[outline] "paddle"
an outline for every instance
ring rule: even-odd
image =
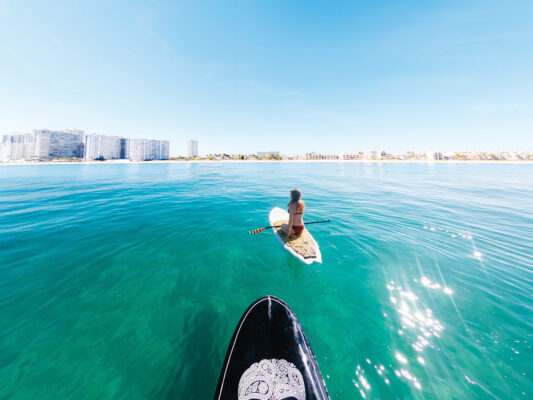
[[[265,230],[270,228],[274,228],[281,227],[281,225],[277,225],[273,226],[268,226],[261,228],[255,229],[248,232],[249,235],[259,233]],[[329,220],[323,220],[319,221],[309,222],[304,223],[304,225],[314,224],[323,223],[328,223],[332,221],[328,219]]]

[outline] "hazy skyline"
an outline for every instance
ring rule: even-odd
[[[282,1],[234,2],[46,1],[0,0],[0,135],[41,128],[70,129],[131,137],[151,137],[170,140],[171,155],[185,154],[188,139],[198,139],[200,153],[251,153],[275,149],[288,154],[352,152],[367,149],[387,150],[391,152],[485,150],[502,151],[533,150],[533,4],[529,1],[487,1],[431,3],[421,1],[349,2],[286,2]]]

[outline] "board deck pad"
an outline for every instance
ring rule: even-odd
[[[319,246],[311,234],[305,228],[300,237],[290,237],[280,228],[273,228],[274,235],[282,246],[295,257],[305,264],[322,263],[322,257]],[[269,222],[271,226],[275,226],[287,224],[289,219],[289,215],[287,211],[275,206],[269,213]]]
[[[308,232],[305,227],[300,237],[290,237],[280,228],[274,228],[286,245],[305,258],[312,258],[316,257],[315,245]],[[286,225],[288,222],[288,220],[275,221],[274,225]]]
[[[324,380],[305,334],[293,311],[281,300],[273,296],[265,296],[252,303],[244,313],[239,322],[230,341],[213,400],[330,400]]]

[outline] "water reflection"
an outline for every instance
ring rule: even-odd
[[[362,397],[366,399],[366,394],[371,388],[369,383],[365,376],[365,370],[363,369],[359,366],[358,365],[355,372],[357,380],[356,382],[355,378],[353,381],[355,386],[359,391]]]
[[[395,281],[390,281],[387,285],[390,295],[390,299],[400,317],[402,328],[398,333],[402,336],[407,328],[416,333],[416,338],[412,346],[417,352],[423,352],[426,347],[430,345],[429,339],[432,337],[439,337],[444,328],[438,319],[435,318],[431,309],[427,307],[419,305],[419,298],[412,292],[404,289],[400,286],[396,286]],[[423,277],[418,281],[417,279],[413,280],[427,288],[435,290],[442,290],[448,294],[452,294],[452,290],[437,283],[432,283],[427,277]],[[404,357],[397,352],[396,358],[403,363]]]
[[[464,239],[472,240],[473,238],[471,234],[457,232],[453,232],[447,229],[443,228],[435,227],[431,227],[426,225],[425,224],[424,229],[429,230],[433,232],[435,232],[439,231],[444,232],[448,234],[453,238],[460,237]]]
[[[399,318],[400,328],[397,333],[406,339],[415,352],[411,356],[405,352],[394,349],[393,360],[389,365],[393,374],[389,376],[387,369],[379,363],[373,365],[370,359],[366,359],[367,366],[372,366],[377,376],[383,379],[386,384],[390,386],[390,380],[394,377],[411,385],[418,390],[422,390],[421,380],[415,373],[416,365],[426,368],[426,359],[422,356],[428,348],[433,348],[433,339],[441,337],[444,327],[440,321],[434,314],[433,310],[423,303],[414,291],[406,285],[400,285],[391,279],[386,285],[389,294],[389,298]],[[371,388],[368,376],[368,367],[364,365],[358,365],[355,374],[354,384],[363,398],[367,397]],[[453,295],[453,290],[445,285],[432,281],[424,275],[419,278],[413,279],[414,284],[420,288],[449,295]]]
[[[367,377],[367,373],[363,363],[363,367],[358,365],[355,371],[356,378],[352,380],[356,387],[363,398],[366,398],[369,393],[371,386]],[[389,373],[385,367],[381,364],[372,364],[371,360],[367,358],[366,360],[367,367],[369,371],[373,371],[383,380],[386,385],[390,385]]]

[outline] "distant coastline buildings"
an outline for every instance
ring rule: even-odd
[[[190,140],[187,144],[187,155],[189,158],[193,158],[198,157],[199,153],[198,152],[198,141],[196,140]]]
[[[34,157],[39,160],[47,160],[57,158],[83,158],[83,152],[84,131],[76,130],[55,131],[53,130],[42,129],[40,130],[34,130],[35,145],[34,149]]]
[[[48,161],[56,159],[112,160],[127,159],[135,161],[169,160],[169,141],[152,139],[132,139],[121,137],[96,134],[85,134],[80,130],[57,130],[39,129],[33,131],[33,134],[25,134],[3,135],[0,145],[0,162],[33,161]]]
[[[312,152],[305,155],[305,159],[310,160],[381,160],[385,156],[385,152],[381,152],[376,150],[372,150],[370,151],[363,151],[356,153],[348,153],[328,154],[316,153]]]
[[[263,151],[257,153],[257,158],[260,159],[276,159],[281,158],[280,153],[279,151]]]
[[[18,134],[14,135],[4,135],[0,144],[0,161],[7,162],[22,160],[28,160],[32,158],[34,154],[35,142],[34,136],[30,134]]]
[[[475,161],[505,160],[508,161],[533,160],[533,155],[526,152],[414,152],[410,151],[405,154],[392,155],[384,151],[371,150],[373,151],[362,151],[355,153],[324,154],[320,153],[308,153],[303,157],[295,157],[287,159],[322,160],[337,160],[341,161],[354,160],[369,160],[426,161],[454,160]]]
[[[121,158],[121,137],[115,136],[109,136],[97,134],[90,134],[85,136],[84,148],[85,152],[85,160],[112,160]]]
[[[131,161],[141,161],[164,160],[169,160],[169,142],[165,141],[150,139],[130,139],[130,155],[129,157]]]
[[[281,155],[277,151],[259,152],[255,154],[208,154],[206,160],[298,160],[303,161],[307,160],[318,161],[427,161],[523,161],[533,161],[533,154],[525,152],[421,152],[419,153],[410,151],[405,154],[400,154],[396,155],[390,154],[385,151],[370,150],[351,153],[317,153],[313,152],[302,155]]]
[[[317,153],[313,152],[299,155],[284,155],[277,151],[260,151],[255,154],[230,154],[222,153],[208,154],[204,157],[199,157],[198,140],[188,140],[187,145],[187,157],[179,156],[169,158],[170,148],[169,141],[164,140],[137,138],[129,138],[97,134],[86,134],[80,130],[59,130],[35,129],[32,134],[25,133],[0,136],[0,163],[5,163],[27,161],[43,161],[120,160],[141,161],[164,160],[188,160],[195,159],[214,160],[286,160],[357,161],[458,161],[533,161],[533,154],[526,152],[417,152],[409,151],[404,154],[390,154],[385,151],[371,150],[346,153]]]

